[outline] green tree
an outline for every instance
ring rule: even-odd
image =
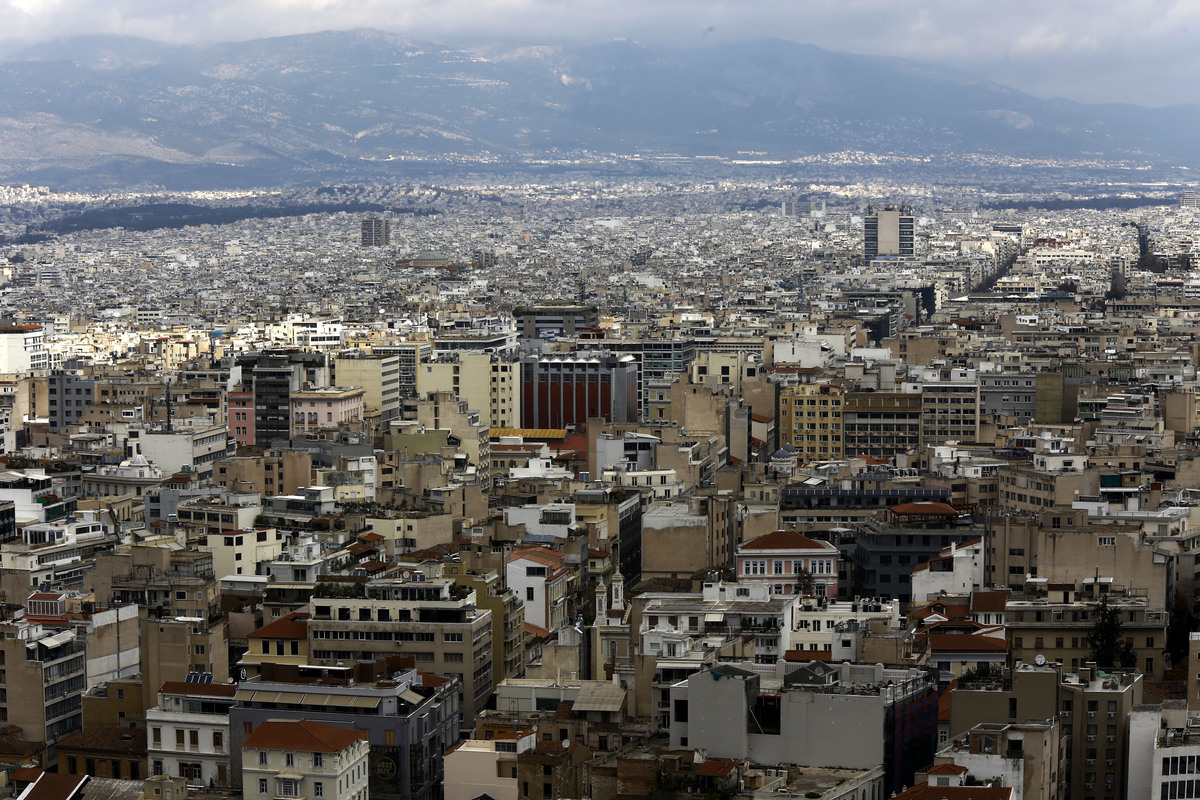
[[[1108,605],[1107,598],[1102,599],[1096,611],[1096,618],[1091,631],[1086,638],[1090,651],[1089,660],[1094,661],[1099,667],[1110,668],[1134,668],[1136,664],[1136,655],[1131,641],[1123,636],[1119,610]]]
[[[1195,622],[1195,617],[1191,603],[1185,593],[1177,592],[1174,598],[1167,630],[1167,650],[1173,664],[1183,663],[1187,658],[1188,654],[1190,634],[1194,628]]]

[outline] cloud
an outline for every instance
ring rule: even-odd
[[[1,39],[8,47],[87,33],[117,33],[177,42],[223,41],[358,27],[378,28],[422,39],[461,43],[503,40],[530,43],[578,42],[628,37],[650,45],[686,46],[777,37],[853,53],[899,56],[951,66],[1041,95],[1060,95],[1086,100],[1136,100],[1153,103],[1200,101],[1200,89],[1170,76],[1186,74],[1193,62],[1194,31],[1200,30],[1200,4],[1190,0],[1061,0],[1049,4],[1036,0],[927,0],[919,4],[885,0],[611,0],[333,0],[43,0],[0,0],[0,16],[7,22]]]

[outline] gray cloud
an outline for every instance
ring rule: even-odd
[[[770,37],[810,43],[831,50],[902,57],[949,66],[1042,96],[1062,96],[1089,102],[1118,101],[1155,105],[1200,101],[1200,86],[1186,78],[1194,62],[1195,31],[1200,30],[1200,5],[1192,0],[1063,0],[1051,3],[1031,0],[926,0],[919,2],[876,0],[607,0],[325,0],[125,0],[0,0],[0,17],[7,23],[0,40],[10,51],[18,45],[88,33],[119,33],[177,42],[218,41],[370,26],[414,37],[456,43],[504,40],[536,43],[577,42],[629,37],[652,45],[687,46]]]

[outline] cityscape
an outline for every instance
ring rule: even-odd
[[[728,65],[725,102],[667,125],[689,100],[671,96],[630,145],[651,85],[605,95],[640,64],[629,41],[594,47],[618,67],[580,50],[451,48],[358,29],[174,49],[103,38],[45,44],[0,59],[0,403],[0,791],[22,800],[1049,800],[1177,800],[1200,797],[1200,202],[1193,141],[1146,131],[1197,110],[1183,101],[1121,129],[1114,109],[1021,95],[1008,111],[961,120],[929,103],[901,119],[847,120],[849,100],[824,98],[802,121],[727,93],[762,80],[763,66]],[[649,47],[667,88],[717,73],[698,58]],[[902,80],[951,87],[943,67],[896,64]],[[404,94],[385,113],[366,100],[395,69]],[[379,122],[367,133],[330,121],[350,107]],[[960,82],[952,91],[1017,95],[1018,89]],[[234,90],[253,112],[213,116]],[[536,98],[505,111],[497,86]],[[311,88],[311,116],[285,114]],[[528,70],[547,62],[557,96]],[[842,65],[850,56],[823,51],[812,63]],[[421,126],[397,122],[425,102]],[[617,102],[630,116],[601,125]]]

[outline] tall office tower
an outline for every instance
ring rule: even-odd
[[[911,207],[906,206],[877,208],[873,203],[868,209],[864,225],[864,252],[867,262],[881,256],[902,257],[911,257],[915,255],[915,222]]]
[[[1179,195],[1179,208],[1200,208],[1200,198],[1194,190],[1185,190]]]
[[[361,244],[365,247],[377,247],[388,246],[390,239],[389,220],[377,218],[369,218],[362,221],[361,228]]]

